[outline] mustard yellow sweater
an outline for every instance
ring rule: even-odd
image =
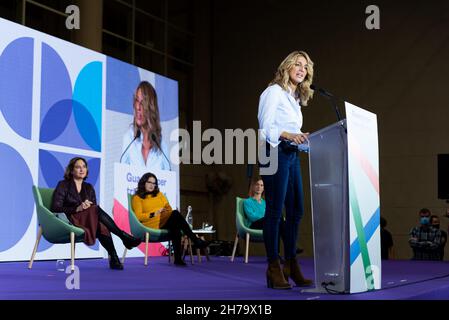
[[[136,195],[133,196],[132,201],[132,207],[135,214],[140,222],[147,227],[151,228],[158,229],[162,228],[172,213],[172,209],[163,193],[159,192],[155,197],[148,195],[143,199]],[[158,210],[164,207],[164,210],[159,214],[153,214]]]

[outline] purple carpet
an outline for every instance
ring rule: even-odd
[[[102,259],[88,259],[75,261],[80,271],[80,288],[76,290],[67,290],[65,281],[69,275],[57,270],[55,261],[35,261],[32,270],[27,270],[27,262],[0,263],[0,299],[28,300],[32,299],[69,300],[108,300],[112,299],[135,300],[370,300],[449,299],[449,262],[399,261],[383,261],[382,289],[366,293],[341,295],[308,293],[301,293],[302,288],[294,288],[290,290],[279,290],[267,289],[265,283],[265,273],[266,265],[264,257],[250,257],[249,264],[244,264],[241,257],[230,263],[229,257],[212,257],[210,262],[205,261],[191,265],[189,261],[186,267],[178,267],[168,263],[168,257],[150,257],[148,267],[143,266],[143,258],[127,258],[124,271],[108,270],[107,261]],[[302,259],[301,264],[306,277],[313,278],[313,259]]]

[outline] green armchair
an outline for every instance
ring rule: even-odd
[[[132,208],[132,195],[128,193],[128,206],[129,218],[130,230],[133,236],[139,238],[145,242],[145,256],[144,265],[147,266],[148,264],[148,244],[151,242],[160,242],[169,241],[169,248],[171,248],[171,240],[167,229],[157,229],[149,228],[143,225],[137,218]],[[126,247],[123,254],[122,262],[123,264],[126,256],[127,251]],[[171,249],[169,252],[169,263],[171,260]]]
[[[249,245],[250,241],[255,242],[264,242],[263,235],[263,231],[256,229],[252,229],[248,227],[248,223],[243,209],[243,198],[237,197],[236,200],[236,223],[237,233],[235,239],[231,260],[233,263],[235,256],[235,254],[239,238],[244,238],[246,243],[245,258],[244,262],[248,264]]]
[[[37,237],[32,254],[28,267],[31,270],[38,247],[42,234],[49,243],[58,244],[71,243],[71,271],[74,271],[75,243],[84,241],[84,230],[69,223],[57,217],[54,213],[50,211],[51,203],[54,189],[48,188],[41,188],[34,186],[32,188],[36,206],[37,215],[39,226]]]

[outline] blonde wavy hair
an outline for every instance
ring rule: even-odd
[[[276,71],[274,79],[271,81],[269,85],[277,84],[283,88],[284,90],[288,91],[290,78],[289,76],[289,72],[296,62],[299,56],[301,56],[305,58],[307,62],[307,66],[306,68],[307,74],[304,80],[298,86],[296,92],[300,98],[301,104],[303,106],[307,106],[308,102],[313,96],[313,91],[310,87],[311,83],[312,84],[314,72],[313,66],[314,64],[307,53],[303,51],[294,51],[287,56],[281,63]]]
[[[138,91],[140,88],[143,98],[142,104],[143,106],[143,110],[145,121],[142,125],[142,129],[149,130],[149,138],[152,142],[151,134],[155,134],[158,145],[162,144],[161,143],[162,137],[162,131],[160,123],[160,116],[159,112],[158,101],[156,91],[150,83],[146,81],[141,81],[136,89],[133,100],[135,99]],[[138,128],[135,118],[135,109],[133,106],[134,114],[133,126],[134,132],[134,136],[136,135]],[[157,145],[153,147],[158,148]]]

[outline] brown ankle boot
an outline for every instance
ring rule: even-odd
[[[296,286],[308,286],[312,285],[313,281],[308,279],[305,279],[303,276],[296,258],[289,258],[291,259],[286,259],[283,270],[283,272],[285,279],[288,279],[289,277],[295,282]]]
[[[268,265],[268,268],[266,273],[267,285],[268,288],[279,289],[291,289],[291,286],[285,278],[281,270],[279,259],[275,259],[277,260],[270,261]]]

